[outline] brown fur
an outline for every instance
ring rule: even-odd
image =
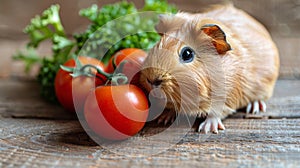
[[[153,88],[147,84],[147,80],[155,80],[157,77],[163,81],[160,87],[165,93],[168,99],[167,108],[175,109],[177,112],[181,112],[192,115],[212,114],[215,116],[223,118],[237,109],[246,106],[247,104],[256,100],[268,100],[272,95],[275,82],[278,76],[279,66],[279,58],[277,49],[266,29],[259,23],[243,11],[237,9],[231,5],[225,5],[216,7],[204,13],[192,14],[182,12],[173,16],[161,17],[161,20],[157,27],[157,31],[163,35],[160,41],[150,52],[145,62],[140,81],[143,86],[149,91]],[[207,24],[214,24],[219,26],[225,33],[227,41],[230,45],[232,49],[223,54],[220,54],[213,43],[211,38],[204,33],[200,28]],[[196,51],[196,58],[193,62],[186,64],[180,63],[178,55],[183,46],[189,46]]]

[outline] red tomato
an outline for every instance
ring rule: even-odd
[[[61,105],[68,111],[73,112],[75,112],[75,109],[82,111],[83,110],[84,104],[86,97],[90,91],[91,90],[97,86],[98,86],[104,83],[104,76],[102,80],[98,78],[83,76],[81,76],[74,78],[70,75],[72,73],[59,69],[59,70],[56,75],[55,80],[55,90],[56,96]],[[102,70],[104,70],[104,64],[95,58],[79,56],[78,58],[82,65],[89,64],[96,66]],[[74,67],[75,65],[75,61],[74,59],[70,59],[63,65],[69,67]]]
[[[126,60],[127,61],[124,66],[122,70],[122,74],[123,72],[128,78],[130,82],[130,83],[134,84],[138,83],[139,77],[139,72],[146,57],[147,57],[147,53],[141,49],[133,48],[127,48],[117,52],[117,53],[113,55],[109,62],[107,66],[107,72],[112,73],[114,72],[113,61],[114,58],[117,67],[121,62]]]
[[[85,103],[84,110],[84,115],[89,127],[98,135],[104,138],[112,140],[122,140],[134,135],[140,131],[143,127],[147,119],[148,113],[148,101],[142,90],[137,87],[133,85],[121,85],[117,86],[102,86],[98,87],[92,92],[88,96]]]

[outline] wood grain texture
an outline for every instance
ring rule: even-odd
[[[276,84],[272,98],[266,102],[267,104],[267,112],[265,113],[261,113],[257,115],[250,115],[252,114],[247,115],[244,113],[239,113],[232,117],[251,118],[300,118],[300,80],[278,80]]]
[[[76,115],[69,113],[65,111],[58,105],[49,104],[42,99],[39,94],[39,87],[37,83],[31,80],[21,80],[13,78],[5,78],[0,80],[0,117],[29,118],[52,119],[76,119]],[[238,113],[231,117],[240,118],[284,118],[300,118],[300,80],[279,80],[276,85],[273,97],[267,102],[268,108],[267,113],[262,113],[258,115],[247,115],[244,113]]]
[[[280,73],[279,75],[281,79],[300,79],[300,52],[299,47],[300,41],[300,37],[295,35],[295,36],[286,37],[282,36],[279,35],[274,32],[273,33],[273,39],[275,42],[278,48],[280,56]]]
[[[300,81],[278,80],[273,98],[268,102],[269,110],[254,119],[242,113],[237,114],[247,119],[239,119],[235,116],[224,121],[226,130],[217,135],[210,134],[206,135],[200,134],[189,128],[186,135],[176,143],[168,144],[169,138],[187,130],[181,127],[169,128],[167,136],[151,141],[147,138],[166,129],[166,127],[148,124],[137,136],[127,141],[116,143],[99,145],[92,140],[77,121],[69,113],[65,113],[59,106],[54,106],[41,100],[37,92],[38,86],[34,81],[22,81],[15,79],[0,79],[0,86],[0,167],[200,167],[297,167],[300,163],[300,121],[299,112]],[[155,151],[153,155],[149,155],[144,149]]]
[[[9,78],[0,78],[0,117],[4,117],[27,118],[33,118],[56,119],[75,119],[77,114],[72,114],[64,111],[59,105],[50,104],[42,99],[39,93],[40,93],[39,87],[38,83],[32,80],[24,80]]]
[[[2,0],[0,8],[0,50],[1,54],[0,71],[0,76],[19,75],[24,75],[23,70],[24,66],[17,62],[11,60],[12,56],[16,51],[24,49],[28,38],[22,31],[25,26],[29,23],[30,19],[41,12],[52,4],[57,2],[61,7],[61,18],[67,33],[70,34],[81,32],[85,30],[89,23],[85,18],[79,16],[78,13],[80,9],[89,7],[91,4],[96,3],[100,6],[109,3],[117,2],[117,0],[105,0],[99,1],[91,0],[87,0],[83,2],[78,0],[53,1],[47,0],[41,2],[37,0],[29,0],[25,2],[20,2],[8,0]],[[280,52],[281,62],[280,77],[286,79],[300,79],[300,70],[299,66],[300,62],[300,53],[298,48],[300,40],[300,21],[299,12],[300,8],[299,1],[295,0],[268,0],[264,1],[258,0],[232,0],[235,5],[236,6],[252,15],[266,26],[272,35],[274,40],[278,47]],[[167,2],[174,3],[180,10],[194,12],[198,12],[205,8],[209,5],[224,2],[224,0],[204,0],[192,1],[170,0]],[[51,55],[51,48],[47,42],[39,46],[39,53],[42,55]],[[139,8],[143,6],[143,1],[137,0],[132,0]],[[34,69],[31,73],[32,76],[37,73],[37,69]]]
[[[132,157],[135,155],[120,155],[95,144],[82,129],[77,121],[53,121],[37,120],[33,121],[28,119],[11,119],[1,119],[0,128],[0,167],[4,167],[8,166],[15,167],[89,167],[156,167],[160,166],[167,167],[227,167],[297,167],[300,163],[300,119],[294,119],[280,120],[282,119],[268,120],[238,119],[228,119],[223,123],[227,126],[226,130],[217,135],[208,134],[208,135],[199,134],[191,131],[178,143],[167,150],[155,155],[140,157]],[[127,141],[128,144],[133,143],[138,140],[143,140],[143,138],[151,128],[143,130],[143,136],[137,136]],[[130,146],[131,152],[134,153],[139,151],[139,146]],[[153,146],[153,148],[160,148],[159,142],[157,142],[157,146]]]

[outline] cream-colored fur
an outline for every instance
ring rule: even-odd
[[[156,28],[159,33],[163,34],[160,41],[150,52],[145,62],[141,77],[141,84],[149,91],[153,88],[146,82],[158,78],[162,80],[160,87],[168,99],[167,108],[172,109],[179,113],[184,113],[192,115],[207,115],[214,116],[218,118],[224,118],[239,108],[244,107],[249,103],[258,100],[268,100],[272,95],[275,82],[278,76],[279,66],[279,58],[278,51],[268,32],[263,25],[241,10],[237,9],[232,5],[216,6],[203,13],[193,14],[182,12],[178,13],[174,16],[161,16],[160,21]],[[232,48],[223,55],[218,54],[211,42],[211,38],[201,31],[201,27],[208,24],[218,25],[226,35],[226,39]],[[196,58],[193,62],[185,64],[180,62],[178,54],[184,46],[188,46],[195,50],[196,54]]]

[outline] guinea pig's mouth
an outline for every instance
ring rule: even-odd
[[[175,102],[174,98],[170,98],[169,96],[171,95],[167,95],[163,89],[158,87],[159,88],[152,88],[154,89],[150,90],[149,95],[149,99],[154,100],[154,102],[158,103],[158,104],[162,105],[166,108],[170,108],[169,109],[175,106],[177,106],[179,105]]]
[[[152,97],[157,99],[166,100],[167,99],[166,95],[162,89],[158,87],[156,88],[154,88],[150,90],[149,95],[149,96],[153,96]]]

